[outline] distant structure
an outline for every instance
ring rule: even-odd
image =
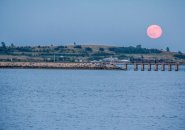
[[[118,59],[116,56],[115,58],[111,57],[109,58],[105,58],[101,61],[104,62],[124,62],[122,63],[126,62],[130,62],[130,60],[126,59]]]

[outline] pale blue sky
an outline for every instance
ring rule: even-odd
[[[123,46],[127,46],[140,44],[145,47],[154,48],[166,48],[167,45],[173,50],[180,50],[185,52],[185,0],[0,0],[0,41],[4,41],[7,43],[14,43],[17,45],[41,45],[48,44],[61,45],[74,43],[74,41],[79,44],[101,44]],[[159,24],[162,28],[164,33],[162,37],[156,40],[150,39],[146,34],[146,29],[151,24]]]

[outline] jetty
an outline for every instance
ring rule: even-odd
[[[62,62],[0,62],[0,68],[36,68],[55,69],[80,69],[99,70],[126,70],[124,71],[130,70],[129,67],[132,66],[133,70],[136,71],[140,70],[141,71],[163,71],[170,71],[174,70],[175,71],[179,71],[179,66],[184,66],[185,64],[183,63],[133,63],[129,62],[125,63],[111,62],[106,63],[102,62],[74,62],[70,63]]]
[[[75,63],[74,61],[74,63],[58,62],[59,63],[55,62],[0,62],[0,68],[38,68],[53,69],[51,68],[56,69],[92,69],[97,70],[95,69],[103,70],[101,69],[110,70],[116,70],[121,68],[119,66],[118,68],[115,64],[99,63],[94,63],[82,62],[84,63],[79,62]]]

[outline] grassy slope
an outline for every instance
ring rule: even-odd
[[[114,46],[98,45],[82,45],[81,48],[74,48],[74,45],[70,45],[66,47],[68,48],[61,48],[57,49],[56,50],[57,46],[43,46],[39,47],[35,46],[36,47],[31,47],[32,51],[30,52],[18,51],[14,50],[11,54],[0,54],[0,60],[5,59],[12,59],[10,58],[16,59],[27,60],[44,61],[42,55],[49,55],[51,56],[46,57],[51,59],[53,58],[53,54],[63,55],[64,54],[87,54],[90,56],[77,56],[79,57],[72,56],[68,57],[72,59],[78,58],[87,60],[89,57],[93,57],[92,54],[103,53],[98,50],[100,49],[98,48],[104,48],[103,54],[104,53],[111,54],[112,54],[113,57],[118,57],[121,55],[123,55],[129,58],[130,57],[139,58],[144,57],[144,59],[162,59],[177,60],[173,55],[178,53],[174,52],[170,52],[162,51],[161,53],[149,54],[136,54],[116,53],[109,50],[109,48],[111,48]],[[92,50],[92,52],[86,52],[85,49],[87,48],[91,48]],[[110,57],[110,55],[107,55],[103,56],[99,56],[100,58],[109,57]],[[43,50],[47,50],[48,49],[50,50],[47,52]],[[185,61],[184,59],[183,61]],[[12,55],[13,54],[15,55]]]

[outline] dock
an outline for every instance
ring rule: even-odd
[[[165,71],[165,70],[172,71],[173,69],[171,68],[174,68],[174,72],[175,71],[179,71],[179,66],[184,66],[184,64],[180,63],[125,63],[127,64],[122,64],[122,69],[124,70],[128,70],[128,66],[130,65],[135,67],[133,67],[134,71],[138,71],[139,69],[138,65],[139,67],[140,65],[140,70],[143,71],[153,71],[151,70],[156,71],[160,71],[158,70]]]

